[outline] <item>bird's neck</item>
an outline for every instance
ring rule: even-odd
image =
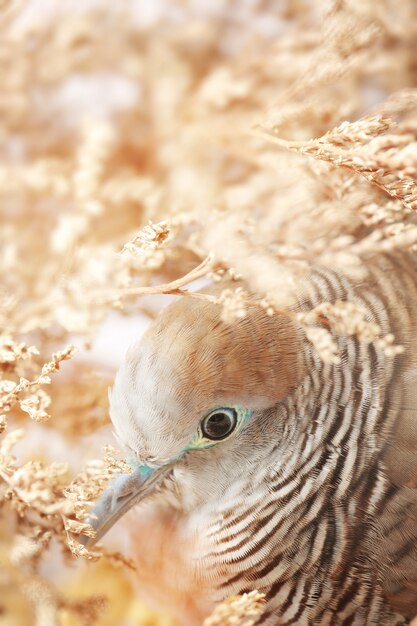
[[[199,569],[217,582],[214,600],[255,588],[266,593],[270,613],[291,616],[297,605],[300,612],[300,623],[310,623],[312,610],[315,620],[325,620],[327,607],[337,603],[348,612],[352,603],[359,599],[388,625],[406,623],[382,606],[382,593],[364,556],[369,521],[386,497],[389,487],[381,468],[381,430],[392,417],[391,400],[380,390],[385,388],[375,379],[384,357],[371,346],[361,346],[351,339],[344,346],[346,358],[343,367],[326,366],[316,362],[296,392],[277,407],[276,421],[284,426],[277,440],[263,441],[263,457],[256,453],[242,466],[240,475],[218,499],[199,508],[191,517],[191,522],[200,533],[199,553],[194,556]],[[358,618],[355,624],[366,624]]]

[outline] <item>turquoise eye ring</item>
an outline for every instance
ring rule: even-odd
[[[203,417],[199,425],[198,429],[190,443],[184,451],[197,450],[203,450],[211,447],[237,433],[244,428],[253,412],[252,410],[238,406],[230,407],[218,406]]]
[[[202,434],[206,439],[214,441],[219,441],[229,436],[235,429],[238,422],[238,417],[236,409],[227,407],[228,408],[220,408],[216,409],[207,415],[201,422],[201,430]]]

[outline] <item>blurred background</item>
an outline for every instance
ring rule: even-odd
[[[71,555],[65,520],[74,518],[76,497],[68,499],[65,491],[87,463],[85,485],[108,466],[91,464],[92,459],[102,457],[103,444],[114,443],[108,416],[107,390],[129,345],[139,337],[160,308],[177,295],[158,295],[158,286],[191,273],[211,253],[217,260],[216,280],[241,273],[253,291],[289,299],[294,259],[308,260],[333,251],[332,263],[356,267],[353,246],[387,221],[375,217],[378,207],[399,216],[399,205],[354,171],[278,148],[259,133],[259,129],[288,141],[303,143],[321,136],[347,120],[354,121],[398,91],[406,89],[407,110],[417,88],[417,8],[415,0],[318,0],[161,0],[58,2],[51,0],[0,1],[0,402],[0,626],[174,624],[168,607],[162,615],[140,597],[134,575],[121,559],[104,557],[95,562]],[[414,140],[415,118],[408,117],[403,135],[401,176],[414,174],[417,154],[406,147]],[[78,350],[70,357],[59,355],[60,371],[51,370],[51,385],[40,378],[43,364],[70,343]],[[104,544],[127,554],[130,537],[114,529]],[[366,131],[348,148],[359,150],[364,163],[370,155]],[[198,271],[194,289],[213,279]],[[141,289],[155,287],[155,295],[140,296]]]

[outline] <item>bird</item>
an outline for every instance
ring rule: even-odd
[[[188,623],[198,623],[215,605],[230,596],[257,589],[266,599],[256,625],[405,626],[417,613],[417,256],[409,251],[364,256],[364,276],[352,279],[347,272],[313,264],[300,282],[293,305],[270,316],[261,306],[249,306],[245,316],[232,323],[223,322],[219,305],[206,299],[183,297],[164,308],[128,352],[116,376],[110,395],[110,414],[116,436],[128,452],[133,473],[117,478],[95,507],[92,523],[98,540],[132,507],[137,512],[129,528],[147,553],[140,567],[144,576],[165,583],[193,604]],[[324,302],[352,302],[385,334],[392,333],[405,351],[391,355],[376,341],[365,342],[355,335],[343,335],[330,328],[339,350],[339,362],[324,362],[299,323],[296,313],[310,310]],[[159,554],[151,540],[159,536]],[[141,515],[152,524],[140,523]]]

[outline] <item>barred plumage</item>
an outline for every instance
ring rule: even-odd
[[[261,309],[251,309],[248,317],[230,327],[220,321],[218,308],[206,302],[181,300],[164,311],[139,345],[132,349],[116,381],[111,400],[112,416],[118,436],[135,452],[142,463],[171,468],[159,498],[170,492],[169,506],[175,505],[176,537],[193,537],[183,561],[200,592],[202,611],[225,596],[255,589],[265,593],[267,606],[258,623],[269,625],[404,625],[417,609],[417,425],[415,391],[417,380],[417,280],[416,257],[404,253],[367,259],[368,276],[358,284],[326,268],[315,267],[302,284],[296,310],[308,310],[323,302],[352,301],[387,333],[394,333],[397,342],[405,346],[405,354],[390,356],[377,344],[360,342],[357,337],[335,337],[341,357],[341,364],[325,364],[294,322],[286,315],[267,316]],[[186,445],[202,417],[215,406],[248,407],[253,414],[239,432],[216,444],[193,450]],[[108,511],[110,505],[105,499],[99,512]],[[141,486],[130,502],[141,498]]]

